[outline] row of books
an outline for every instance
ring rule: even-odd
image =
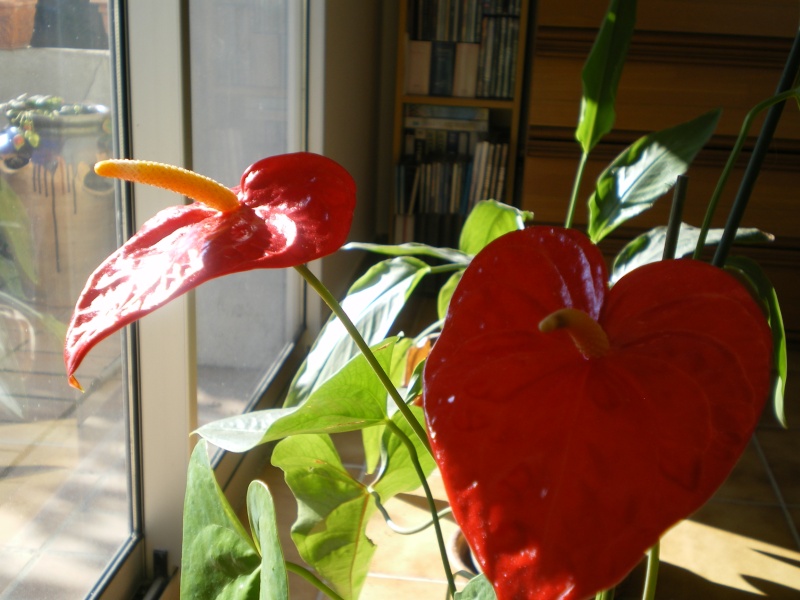
[[[437,41],[408,39],[406,61],[406,93],[414,95],[451,96],[458,97],[511,98],[514,92],[517,52],[519,40],[519,19],[515,17],[494,16],[481,18],[480,41],[476,43],[470,42]]]
[[[403,152],[406,162],[420,162],[443,159],[466,158],[474,156],[477,143],[487,137],[490,131],[489,109],[482,107],[473,107],[434,105],[405,104],[404,109],[404,143]]]
[[[494,15],[520,16],[521,0],[408,0],[408,20],[407,29],[411,38],[415,40],[479,43],[481,39],[481,21],[485,16]]]
[[[442,231],[439,237],[434,236],[431,231],[429,215],[458,215],[463,218],[479,200],[488,199],[503,201],[505,193],[505,176],[508,157],[508,143],[483,140],[476,144],[474,156],[421,162],[408,162],[400,164],[397,169],[397,181],[395,214],[396,218],[395,241],[399,243],[413,240],[438,245],[450,245],[441,239],[447,237]],[[433,219],[440,224],[454,225],[458,219]],[[419,223],[427,223],[424,236],[420,236]]]

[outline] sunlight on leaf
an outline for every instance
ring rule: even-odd
[[[248,488],[247,495],[247,508],[250,525],[258,550],[261,555],[260,584],[261,589],[260,594],[262,598],[277,599],[289,599],[288,585],[283,555],[278,534],[274,503],[268,488],[262,481],[252,481]]]
[[[492,200],[478,202],[468,216],[463,226],[459,242],[459,248],[464,254],[471,256],[475,255],[493,240],[507,233],[521,229],[533,220],[533,213],[521,210],[509,205]]]
[[[714,110],[688,122],[641,138],[619,155],[603,172],[598,179],[595,191],[589,200],[589,219],[587,231],[593,242],[597,243],[621,224],[647,210],[674,185],[677,177],[685,173],[693,159],[713,133],[720,115],[720,110]]]
[[[271,463],[284,471],[286,482],[297,500],[298,516],[292,527],[291,535],[302,558],[310,565],[345,598],[357,598],[364,583],[375,547],[366,535],[366,525],[375,509],[374,499],[365,486],[352,477],[342,464],[329,435],[300,435],[284,439],[275,447]]]
[[[456,593],[455,600],[496,600],[496,595],[491,584],[484,575],[479,575],[471,579],[461,592]]]

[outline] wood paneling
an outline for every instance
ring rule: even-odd
[[[590,195],[595,178],[619,152],[642,135],[682,123],[719,106],[724,110],[715,135],[690,168],[688,193],[684,221],[700,226],[705,209],[745,115],[754,105],[773,95],[800,18],[800,6],[796,1],[768,0],[759,3],[722,1],[686,2],[652,0],[640,3],[637,27],[617,96],[615,130],[593,152],[587,166],[576,223],[580,227],[586,223],[585,199]],[[581,93],[581,71],[608,2],[604,0],[541,0],[538,5],[531,80],[522,206],[534,212],[538,223],[562,223],[579,158],[579,147],[574,138]],[[800,114],[795,103],[788,103],[742,223],[775,234],[775,242],[765,247],[745,249],[744,253],[758,259],[776,285],[791,339],[800,340],[800,151]],[[603,241],[601,247],[610,256],[636,234],[668,220],[669,198],[660,200],[654,209],[635,219]],[[745,151],[729,181],[713,225],[722,227],[750,152]],[[750,148],[761,124],[757,122],[747,143]]]

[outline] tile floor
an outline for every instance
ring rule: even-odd
[[[765,598],[788,600],[800,598],[800,395],[800,349],[792,352],[787,407],[790,430],[781,429],[770,413],[765,415],[752,442],[731,476],[709,503],[666,535],[661,542],[661,562],[657,599],[662,600],[743,600]],[[410,537],[392,534],[377,513],[368,524],[368,535],[378,545],[362,594],[365,600],[445,599],[446,586],[432,530]],[[296,514],[296,505],[278,470],[266,465],[262,477],[268,484],[275,498],[282,540],[288,560],[300,560],[288,534]],[[421,493],[399,495],[386,505],[394,520],[402,524],[415,524],[425,519],[427,514]],[[362,468],[360,437],[353,433],[334,436],[345,464],[356,473]],[[639,567],[616,591],[616,600],[638,599],[642,596],[643,569]],[[295,600],[323,599],[313,587],[294,575],[290,575],[291,597]],[[440,480],[435,474],[431,480],[435,497],[444,504],[445,496]],[[457,529],[450,517],[443,520],[444,535],[449,538]]]

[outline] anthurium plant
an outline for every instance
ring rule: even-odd
[[[71,384],[83,357],[100,339],[209,279],[248,269],[295,267],[333,312],[296,376],[282,406],[205,424],[190,463],[185,507],[181,586],[184,598],[287,598],[289,571],[305,578],[332,599],[359,597],[375,547],[366,534],[366,521],[393,496],[422,487],[429,505],[451,597],[463,599],[559,599],[610,598],[613,588],[647,555],[648,574],[642,598],[654,598],[660,536],[708,500],[734,467],[770,398],[781,422],[786,363],[783,329],[775,292],[755,262],[727,255],[730,241],[769,241],[768,233],[740,228],[737,216],[722,231],[680,223],[685,170],[715,129],[718,110],[635,141],[601,174],[589,199],[587,232],[572,227],[586,156],[613,127],[616,90],[635,20],[635,2],[613,0],[583,74],[584,94],[576,137],[583,151],[564,227],[536,225],[532,214],[489,200],[478,203],[465,221],[458,248],[438,248],[415,243],[392,246],[352,243],[345,248],[380,253],[384,258],[357,280],[340,304],[313,275],[305,263],[338,250],[346,239],[355,201],[354,181],[339,164],[315,154],[301,153],[263,159],[246,170],[240,186],[230,189],[190,172],[154,163],[115,160],[96,165],[97,173],[162,186],[197,200],[159,213],[95,271],[78,303],[67,336],[65,359]],[[287,562],[277,538],[275,509],[267,486],[253,481],[246,498],[249,527],[241,523],[216,482],[209,461],[206,442],[235,453],[273,442],[272,463],[281,469],[299,507],[290,535],[304,563]],[[454,514],[483,573],[457,589],[427,478],[438,467]],[[609,273],[597,244],[613,229],[648,208],[675,186],[671,222],[634,239],[618,256]],[[437,320],[413,339],[393,331],[393,324],[421,281],[436,274],[441,281]],[[368,479],[356,479],[345,469],[330,436],[361,430]],[[791,86],[799,67],[791,59],[780,92],[754,109],[741,131],[743,140],[755,115],[769,108],[768,123],[783,100],[798,94]],[[705,245],[719,246],[713,265],[699,259]],[[731,167],[727,166],[708,208],[711,215]],[[420,347],[432,350],[420,361]]]

